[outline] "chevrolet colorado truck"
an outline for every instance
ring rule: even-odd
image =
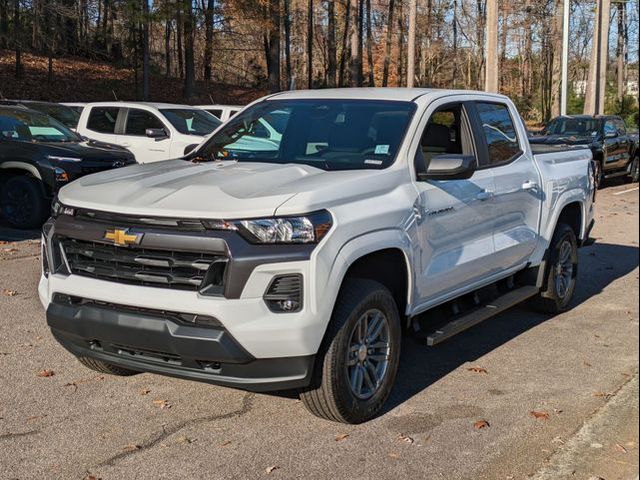
[[[260,99],[217,129],[207,141],[184,158],[124,168],[87,177],[62,189],[43,232],[43,271],[38,290],[53,337],[89,368],[117,375],[151,372],[255,391],[298,390],[305,406],[314,414],[333,421],[359,423],[376,416],[388,398],[398,371],[402,335],[419,330],[426,349],[526,299],[546,312],[555,313],[569,309],[576,284],[578,248],[588,240],[594,217],[594,175],[591,150],[542,146],[533,151],[514,104],[505,96],[469,91],[416,89],[367,88],[285,92]],[[253,129],[275,112],[289,115],[279,140],[268,150],[262,142],[252,146]],[[443,323],[430,323],[436,312],[448,312]]]
[[[532,144],[538,144],[574,146],[583,146],[591,149],[595,163],[595,170],[596,184],[598,188],[604,186],[606,179],[623,176],[628,176],[632,182],[637,182],[640,177],[640,150],[637,137],[628,133],[622,117],[611,115],[600,115],[596,116],[582,115],[574,116],[562,116],[552,119],[545,127],[542,132],[542,136],[535,136],[529,139]]]

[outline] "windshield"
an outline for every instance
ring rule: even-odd
[[[29,107],[52,117],[62,123],[69,128],[76,128],[79,120],[80,114],[74,110],[66,106],[51,104],[35,104],[31,105],[26,105]]]
[[[547,125],[545,132],[548,135],[563,135],[584,136],[588,136],[598,132],[599,125],[598,119],[586,118],[556,118]]]
[[[22,111],[0,109],[0,138],[23,141],[42,142],[66,142],[79,141],[79,137],[61,123],[49,116],[31,111],[26,110]]]
[[[344,170],[374,168],[385,168],[393,163],[415,108],[411,102],[357,100],[272,100],[259,103],[245,110],[232,119],[190,157],[195,161],[229,160],[279,163],[293,163],[310,165],[327,170]]]
[[[203,110],[189,109],[161,109],[160,111],[163,115],[180,133],[184,134],[202,136],[208,135],[222,123],[218,118]]]

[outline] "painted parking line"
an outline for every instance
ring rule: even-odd
[[[621,195],[623,194],[633,192],[639,190],[640,187],[636,187],[634,188],[633,188],[625,190],[618,192],[612,194],[615,196]]]

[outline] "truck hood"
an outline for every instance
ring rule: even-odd
[[[91,140],[84,140],[79,142],[41,142],[37,144],[50,155],[63,156],[74,158],[97,160],[104,160],[108,162],[118,159],[132,159],[133,155],[127,150],[120,146]]]
[[[124,214],[182,218],[236,219],[288,214],[300,214],[331,206],[355,198],[374,195],[376,191],[390,189],[398,185],[398,179],[379,170],[327,171],[304,165],[257,163],[228,161],[220,162],[194,163],[182,160],[171,160],[111,170],[81,178],[60,189],[59,200],[69,206]],[[286,203],[286,208],[279,210]]]

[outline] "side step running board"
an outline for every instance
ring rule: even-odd
[[[470,313],[451,321],[438,330],[427,337],[427,345],[432,346],[436,345],[465,330],[514,306],[535,295],[540,291],[536,286],[523,286],[491,301],[482,307]]]

